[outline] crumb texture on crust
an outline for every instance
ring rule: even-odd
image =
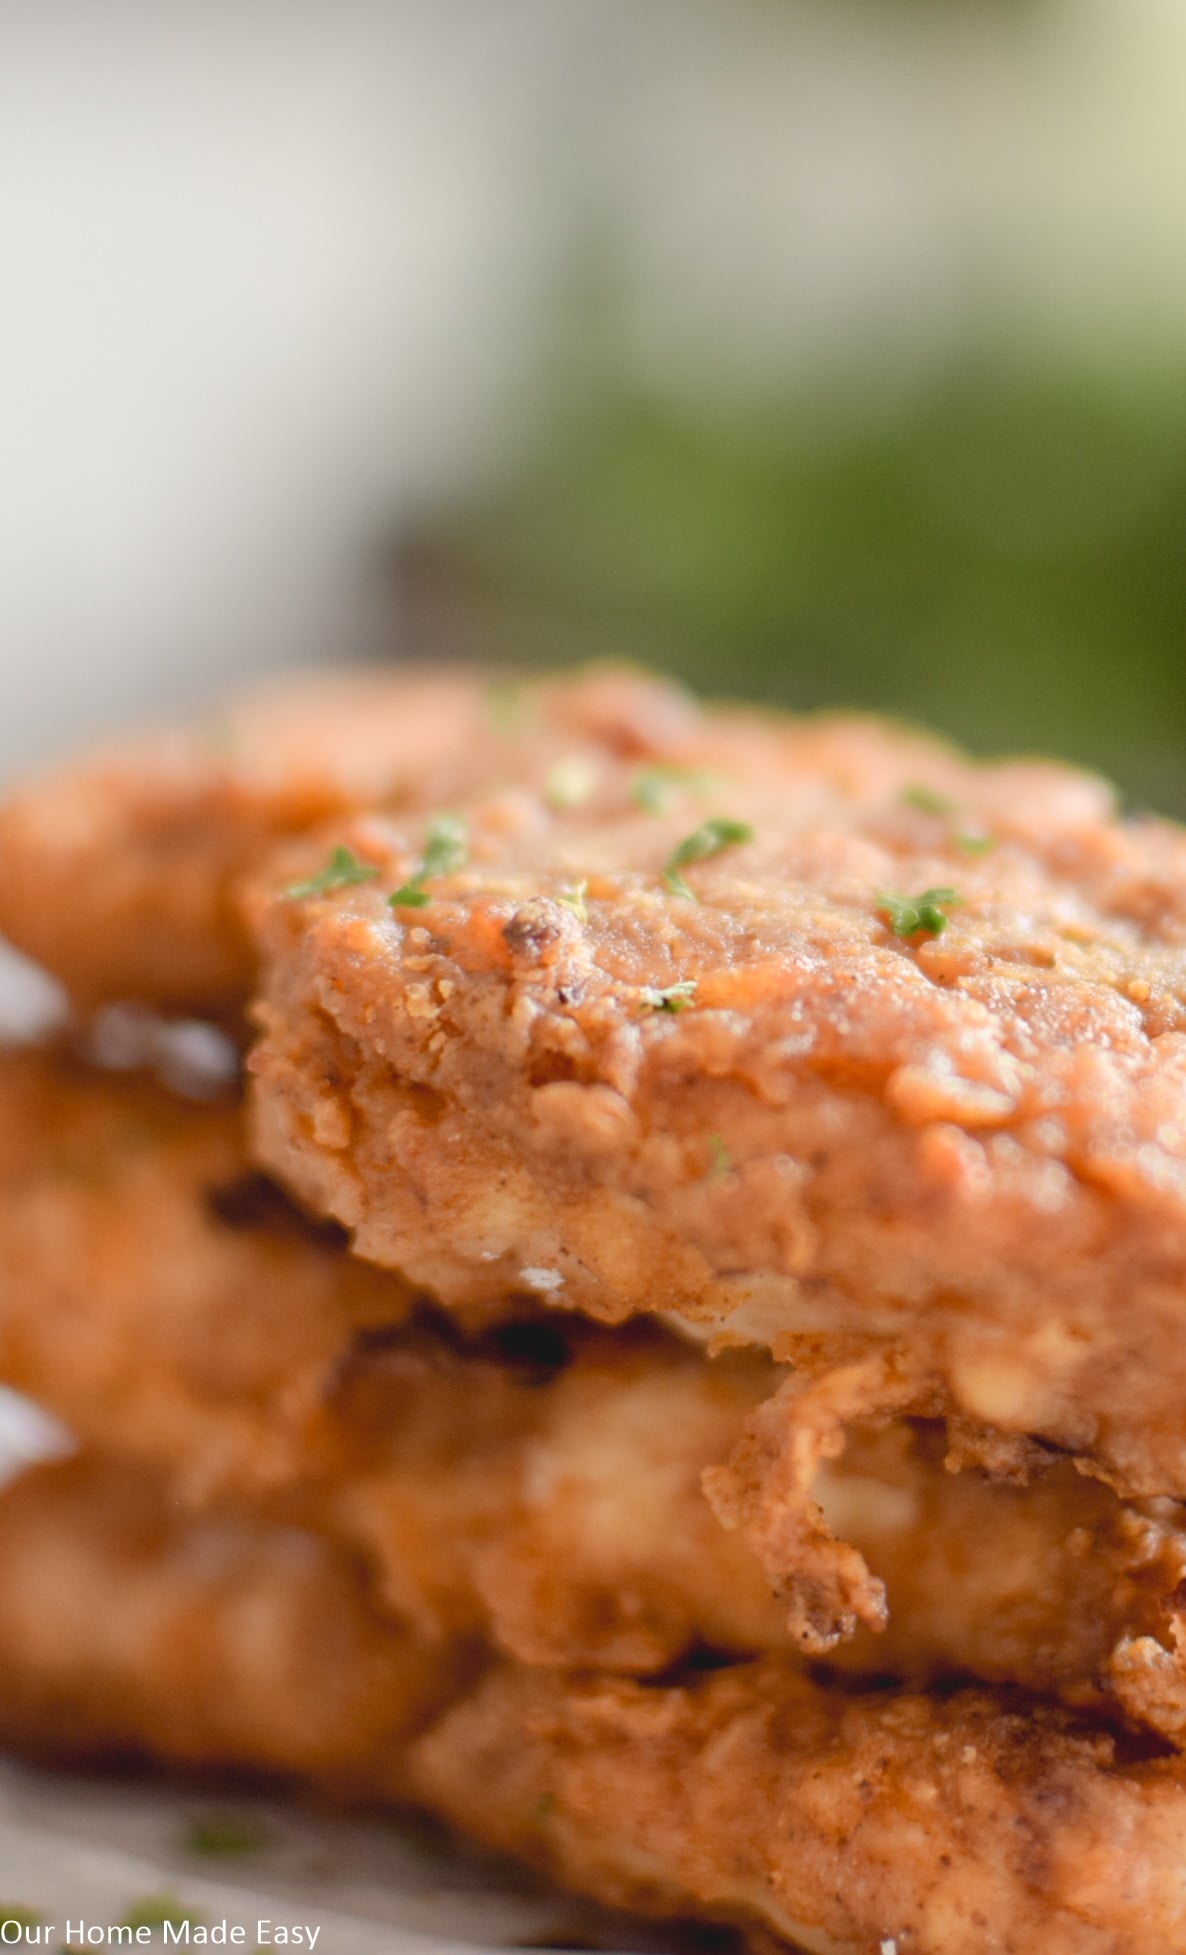
[[[353,1316],[338,1285],[358,1281],[362,1301],[382,1304],[391,1279],[306,1237],[291,1217],[259,1209],[261,1190],[220,1172],[235,1149],[235,1108],[181,1109],[147,1081],[95,1076],[49,1055],[14,1055],[0,1085],[39,1093],[38,1144],[0,1175],[12,1196],[0,1267],[8,1275],[0,1321],[0,1377],[71,1420],[80,1438],[165,1477],[190,1509],[245,1492],[263,1520],[315,1528],[366,1565],[378,1607],[428,1641],[478,1636],[525,1664],[654,1675],[701,1647],[732,1654],[801,1650],[858,1675],[894,1675],[922,1684],[956,1671],[1122,1712],[1180,1744],[1186,1732],[1186,1667],[1180,1601],[1186,1540],[1174,1514],[1148,1515],[1031,1443],[1021,1457],[946,1424],[907,1366],[798,1349],[793,1371],[740,1349],[715,1357],[642,1322],[614,1331],[540,1313],[468,1334],[440,1314]],[[209,1199],[211,1165],[219,1166],[213,1238]],[[50,1279],[59,1306],[40,1307]],[[63,1092],[77,1117],[62,1126]]]
[[[1186,1387],[1186,830],[1117,820],[1103,784],[1053,765],[975,765],[916,737],[867,721],[800,722],[706,714],[703,745],[718,773],[684,779],[657,811],[638,807],[638,765],[606,759],[590,798],[570,809],[525,786],[468,805],[468,860],[435,882],[422,908],[387,904],[421,862],[423,825],[373,816],[333,831],[378,873],[370,883],[300,903],[257,887],[248,905],[264,961],[252,1111],[256,1152],[309,1203],[345,1223],[362,1255],[398,1269],[450,1306],[478,1309],[515,1290],[610,1321],[658,1307],[763,1340],[815,1330],[907,1338],[965,1417],[1087,1456],[1128,1493],[1186,1492],[1186,1444],[1178,1412]],[[949,887],[959,894],[943,932],[896,936],[880,895]],[[682,844],[726,815],[753,832],[683,863],[691,899],[664,879]],[[942,791],[949,815],[922,809],[907,797],[919,779]],[[969,833],[993,846],[964,854]]]
[[[338,1798],[415,1801],[481,1842],[512,1853],[593,1897],[660,1915],[700,1914],[813,1951],[859,1955],[891,1945],[923,1955],[1182,1955],[1186,1948],[1186,1776],[1181,1759],[1152,1758],[1066,1712],[986,1691],[923,1695],[829,1687],[774,1659],[646,1682],[491,1662],[469,1641],[419,1639],[377,1612],[355,1559],[316,1533],[230,1506],[203,1517],[182,1514],[144,1472],[85,1457],[31,1472],[0,1498],[0,1734],[8,1744],[79,1760],[134,1756],[281,1775]]]
[[[865,1955],[890,1948],[915,1955],[1143,1955],[1186,1951],[1186,1904],[1180,1872],[1186,1848],[1186,1792],[1179,1764],[1122,1764],[1111,1740],[1055,1712],[971,1692],[940,1699],[885,1694],[847,1699],[776,1663],[762,1663],[667,1687],[506,1671],[497,1674],[417,1743],[414,1780],[426,1802],[488,1845],[517,1854],[593,1897],[657,1914],[701,1913],[775,1935],[822,1955]]]
[[[705,1649],[728,1655],[801,1652],[860,1678],[894,1676],[923,1686],[956,1673],[1028,1688],[1148,1726],[1177,1747],[1186,1737],[1186,1653],[1182,1646],[1186,1535],[1172,1509],[1156,1516],[1125,1504],[1066,1460],[1030,1447],[1026,1482],[969,1458],[959,1473],[942,1421],[895,1418],[858,1400],[841,1372],[805,1387],[797,1373],[776,1393],[777,1367],[736,1353],[712,1362],[673,1343],[594,1331],[577,1340],[565,1366],[545,1381],[489,1355],[442,1355],[421,1330],[393,1350],[358,1365],[333,1410],[342,1452],[309,1511],[323,1528],[364,1552],[384,1605],[428,1636],[475,1633],[524,1664],[655,1675]]]
[[[57,977],[82,1009],[127,999],[216,1017],[234,1013],[250,990],[255,960],[234,893],[239,879],[260,870],[278,846],[328,820],[373,808],[428,809],[502,781],[545,779],[560,765],[577,784],[599,754],[680,754],[695,712],[677,687],[624,670],[601,669],[499,695],[482,676],[462,670],[412,667],[286,677],[185,727],[134,737],[89,752],[18,784],[0,808],[0,934]]]

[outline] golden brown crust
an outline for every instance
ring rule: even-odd
[[[699,1645],[742,1652],[786,1644],[783,1615],[747,1545],[722,1531],[701,1489],[701,1475],[734,1444],[747,1413],[771,1386],[770,1366],[740,1359],[713,1366],[669,1339],[570,1330],[568,1355],[535,1367],[538,1327],[523,1323],[482,1352],[449,1349],[421,1325],[386,1351],[362,1356],[346,1369],[326,1416],[339,1448],[325,1475],[296,1490],[293,1509],[366,1554],[385,1605],[427,1637],[479,1633],[522,1662],[647,1673],[662,1670]]]
[[[249,989],[254,960],[234,896],[236,880],[260,866],[278,844],[329,819],[369,808],[430,808],[499,781],[545,777],[556,760],[603,752],[645,754],[677,749],[689,710],[677,689],[630,673],[592,670],[575,682],[536,685],[500,706],[486,679],[463,671],[380,668],[276,682],[190,728],[143,735],[82,756],[18,785],[0,810],[0,933],[61,981],[81,1008],[128,999],[215,1017],[234,1012]]]
[[[391,909],[385,898],[420,862],[424,825],[362,819],[339,836],[381,872],[373,883],[303,903],[256,894],[254,913],[266,955],[261,1041],[253,1057],[255,1143],[261,1159],[311,1203],[347,1224],[362,1254],[400,1269],[448,1304],[481,1307],[515,1289],[610,1321],[658,1306],[765,1341],[792,1330],[902,1336],[968,1419],[1088,1455],[1126,1491],[1186,1493],[1186,1450],[1178,1410],[1186,1388],[1186,1129],[1179,1116],[1186,1070],[1186,832],[1115,821],[1101,785],[1056,767],[975,767],[877,725],[706,720],[706,751],[737,745],[728,788],[684,784],[671,812],[647,815],[634,804],[637,769],[606,766],[590,804],[560,811],[526,790],[471,805],[469,863],[433,885],[428,907]],[[669,893],[661,872],[682,836],[716,814],[752,823],[754,838],[685,868],[699,901]],[[962,901],[941,936],[894,936],[877,894],[957,884]],[[959,813],[938,818],[901,800],[913,779],[944,790]],[[988,854],[960,855],[956,823],[975,823],[996,839]],[[654,992],[694,983],[685,1010],[654,1009]],[[584,881],[584,916],[560,899]]]
[[[694,1353],[602,1333],[579,1344],[568,1367],[547,1383],[509,1375],[505,1364],[455,1354],[435,1358],[426,1336],[414,1333],[397,1352],[364,1362],[336,1408],[344,1452],[327,1485],[305,1489],[301,1511],[365,1551],[387,1606],[427,1635],[480,1633],[522,1663],[640,1674],[659,1672],[701,1647],[727,1654],[804,1651],[856,1675],[892,1675],[924,1685],[956,1674],[1015,1684],[1128,1717],[1180,1746],[1186,1733],[1186,1650],[1182,1649],[1186,1534],[1169,1502],[1156,1514],[1126,1505],[1067,1461],[1034,1451],[1028,1485],[947,1467],[943,1423],[892,1418],[854,1398],[842,1373],[805,1388],[794,1376],[772,1397],[770,1367],[737,1357],[710,1364]],[[837,1570],[857,1573],[866,1606],[858,1610]],[[718,1529],[701,1486],[730,1530]]]
[[[241,1106],[231,1101],[199,1105],[175,1098],[145,1075],[98,1072],[61,1048],[0,1050],[0,1381],[39,1400],[90,1442],[140,1454],[179,1472],[191,1493],[229,1481],[268,1484],[305,1468],[325,1392],[352,1334],[361,1327],[399,1323],[409,1312],[412,1296],[399,1280],[349,1257],[331,1231],[311,1224],[250,1165],[243,1146]]]
[[[271,1495],[275,1514],[319,1527],[366,1557],[386,1608],[430,1638],[481,1634],[521,1661],[643,1673],[662,1670],[698,1645],[736,1653],[804,1646],[848,1668],[925,1680],[957,1670],[1116,1706],[1180,1743],[1186,1721],[1186,1665],[1177,1597],[1185,1560],[1177,1514],[1145,1515],[1031,1446],[1029,1488],[1009,1486],[1010,1461],[945,1473],[941,1429],[916,1423],[944,1408],[894,1355],[839,1364],[833,1351],[796,1349],[793,1375],[759,1355],[734,1352],[711,1362],[696,1348],[643,1325],[615,1333],[550,1315],[490,1331],[477,1344],[421,1317],[405,1323],[410,1299],[395,1281],[318,1239],[264,1187],[244,1178],[236,1105],[187,1106],[141,1076],[96,1073],[60,1050],[7,1052],[0,1063],[0,1381],[38,1397],[92,1445],[138,1458],[168,1475],[190,1503],[234,1487]]]
[[[78,1758],[137,1753],[175,1763],[284,1774],[341,1797],[414,1799],[481,1841],[518,1855],[585,1893],[657,1914],[702,1913],[833,1955],[885,1955],[886,1946],[927,1955],[1129,1955],[1186,1950],[1180,1870],[1186,1850],[1186,1785],[1180,1761],[1136,1762],[1105,1733],[1062,1713],[978,1691],[947,1698],[828,1689],[774,1660],[651,1685],[506,1666],[476,1685],[484,1660],[470,1645],[423,1644],[376,1616],[351,1558],[319,1538],[231,1508],[199,1519],[180,1515],[143,1476],[93,1459],[34,1471],[0,1497],[0,1730],[8,1744]]]
[[[82,1006],[134,998],[177,1010],[218,1011],[238,1000],[250,980],[252,958],[230,899],[230,880],[284,838],[338,813],[375,803],[399,804],[406,785],[413,806],[417,778],[433,781],[457,742],[472,732],[476,686],[459,675],[401,677],[361,674],[282,681],[192,727],[129,738],[20,783],[0,811],[0,932],[64,983]]]
[[[779,1390],[751,1412],[731,1457],[706,1471],[703,1483],[719,1519],[753,1548],[777,1595],[786,1599],[795,1647],[851,1670],[883,1671],[924,1684],[945,1673],[1025,1685],[1077,1705],[1098,1704],[1150,1728],[1179,1748],[1186,1737],[1186,1546],[1181,1509],[1170,1501],[1126,1504],[1067,1460],[1031,1443],[1003,1458],[996,1440],[923,1415],[939,1412],[930,1389],[894,1352],[839,1361],[805,1349]]]
[[[183,1765],[228,1766],[300,1776],[333,1791],[364,1794],[399,1784],[401,1746],[472,1673],[468,1655],[445,1645],[425,1646],[372,1609],[358,1565],[347,1553],[303,1529],[275,1526],[239,1507],[198,1518],[184,1513],[142,1472],[82,1457],[64,1465],[35,1469],[0,1495],[0,1732],[7,1743],[70,1756],[135,1752]]]
[[[0,1378],[39,1397],[97,1446],[136,1457],[37,1469],[0,1500],[0,1732],[18,1742],[274,1769],[359,1797],[404,1792],[600,1897],[670,1913],[697,1909],[831,1953],[1112,1955],[1186,1949],[1186,1776],[1156,1745],[1186,1749],[1186,1575],[1183,1303],[1186,1273],[1186,833],[1115,819],[1101,784],[1056,768],[982,766],[886,725],[698,711],[673,690],[618,673],[542,685],[499,727],[470,677],[358,680],[246,709],[212,741],[161,741],[34,786],[0,813],[0,919],[88,1005],[116,994],[233,1012],[264,959],[253,1142],[267,1168],[354,1232],[368,1268],[293,1216],[248,1165],[236,1106],[181,1107],[145,1080],[89,1074],[62,1052],[0,1056]],[[442,803],[466,818],[468,859],[426,879],[424,853]],[[375,872],[343,890],[292,895],[341,846]],[[924,926],[899,935],[887,894],[929,890]],[[412,1318],[412,1283],[466,1320]],[[690,1341],[626,1320],[662,1313]],[[951,1696],[966,1674],[998,1688]],[[690,1338],[740,1346],[710,1359]]]
[[[418,1743],[415,1778],[423,1798],[463,1830],[598,1898],[663,1915],[708,1914],[832,1955],[1144,1955],[1186,1951],[1186,1909],[1180,1871],[1186,1851],[1186,1791],[1180,1763],[1124,1764],[1109,1738],[1056,1712],[971,1692],[945,1700],[884,1694],[847,1698],[771,1661],[667,1688],[502,1671]]]

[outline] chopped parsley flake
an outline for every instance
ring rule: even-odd
[[[450,874],[463,867],[467,857],[467,836],[464,822],[459,817],[443,816],[430,824],[427,833],[425,853],[421,876],[430,877]]]
[[[556,900],[563,906],[570,910],[582,923],[587,921],[587,911],[586,894],[588,887],[587,879],[570,885],[561,891]]]
[[[377,867],[361,862],[349,848],[339,845],[333,851],[325,868],[313,877],[290,885],[284,893],[290,899],[301,900],[347,886],[366,883],[379,875]]]
[[[662,872],[663,880],[670,893],[696,901],[696,896],[680,872],[687,865],[713,857],[728,847],[744,843],[752,839],[753,831],[749,823],[727,818],[711,818],[690,834],[674,849]]]
[[[560,760],[550,771],[545,786],[545,798],[549,806],[558,810],[578,807],[587,802],[595,789],[597,778],[596,770],[590,761],[579,755]]]
[[[901,801],[906,805],[925,813],[937,816],[949,816],[955,812],[955,804],[949,797],[922,784],[907,785],[901,792]]]
[[[196,1927],[202,1919],[200,1913],[184,1907],[176,1897],[168,1894],[158,1894],[144,1897],[130,1908],[120,1925],[133,1931],[143,1928],[154,1929],[166,1926],[180,1927],[187,1923]]]
[[[186,1844],[191,1853],[208,1857],[236,1856],[256,1851],[266,1842],[267,1833],[257,1820],[248,1815],[230,1812],[211,1814],[195,1819]]]
[[[942,887],[929,889],[917,897],[911,898],[885,892],[878,895],[875,908],[887,919],[890,930],[896,936],[904,938],[923,932],[936,936],[941,935],[947,926],[948,918],[944,911],[959,905],[961,900],[953,889]]]
[[[676,763],[659,763],[642,771],[635,779],[631,787],[631,798],[638,807],[649,813],[659,814],[667,811],[677,790],[711,792],[720,785],[720,777],[710,771]]]
[[[954,818],[957,812],[956,804],[949,798],[921,784],[912,784],[903,789],[900,798],[903,803],[930,815]],[[996,844],[994,838],[977,827],[961,827],[953,830],[948,838],[950,845],[970,858],[986,853]]]
[[[686,1008],[693,1000],[697,986],[697,980],[683,980],[664,988],[642,987],[639,993],[639,1001],[642,1009],[677,1013]]]
[[[719,1134],[713,1133],[708,1136],[707,1142],[710,1158],[710,1179],[720,1179],[731,1170],[731,1158],[724,1142]]]
[[[425,882],[433,878],[451,874],[463,867],[467,859],[467,841],[465,824],[459,817],[444,815],[428,824],[424,854],[419,870],[387,899],[389,906],[419,908],[426,906],[432,899],[424,887]]]

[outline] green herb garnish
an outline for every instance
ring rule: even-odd
[[[588,801],[596,787],[597,775],[592,763],[580,756],[572,756],[558,762],[549,772],[545,786],[545,798],[549,806],[555,809],[564,809],[578,807]]]
[[[727,818],[711,818],[690,834],[675,848],[662,871],[663,881],[670,892],[694,901],[698,900],[680,872],[683,867],[714,856],[728,847],[752,840],[753,830],[748,823]]]
[[[236,1856],[256,1851],[266,1843],[267,1833],[260,1823],[250,1816],[230,1812],[210,1814],[194,1820],[187,1842],[188,1850],[194,1854],[209,1857]]]
[[[379,876],[378,868],[360,861],[348,847],[338,846],[334,850],[325,868],[312,878],[292,884],[283,892],[287,898],[299,900],[325,893],[341,887],[365,883]]]
[[[587,879],[567,886],[560,892],[556,899],[560,904],[568,909],[583,923],[587,921],[586,893],[588,888]]]
[[[955,804],[950,798],[922,784],[910,784],[903,788],[900,799],[904,804],[925,813],[937,816],[949,816],[955,812]]]
[[[649,813],[659,814],[667,811],[677,790],[711,792],[719,786],[721,777],[707,770],[676,763],[658,763],[638,773],[631,787],[631,798],[638,807]]]
[[[912,784],[903,789],[900,797],[903,803],[930,815],[940,817],[954,817],[957,811],[955,803],[949,798],[921,784]],[[950,845],[969,857],[977,856],[988,852],[995,844],[992,836],[972,827],[953,830],[949,838]]]
[[[537,1799],[534,1809],[534,1818],[538,1821],[543,1821],[554,1813],[556,1806],[556,1797],[551,1791],[544,1791]]]
[[[945,910],[959,905],[961,900],[953,889],[942,887],[929,889],[917,897],[911,898],[887,892],[880,893],[876,900],[876,908],[887,920],[893,935],[903,938],[924,932],[936,936],[941,935],[947,926],[948,919]]]
[[[424,887],[425,881],[454,873],[463,866],[467,858],[466,824],[457,816],[442,815],[428,825],[423,859],[417,872],[387,899],[390,907],[422,908],[432,900]]]
[[[168,1894],[148,1895],[133,1905],[124,1917],[120,1925],[133,1931],[143,1928],[154,1929],[166,1926],[180,1927],[187,1923],[196,1926],[201,1920],[200,1912],[185,1908],[176,1897]]]
[[[0,1904],[0,1927],[6,1927],[11,1923],[22,1929],[32,1929],[41,1924],[45,1917],[40,1911],[21,1906]]]
[[[720,1179],[730,1171],[732,1163],[729,1152],[720,1134],[713,1133],[708,1136],[707,1141],[710,1158],[710,1166],[709,1175],[711,1179]]]
[[[667,1012],[674,1014],[686,1008],[693,1000],[697,986],[697,980],[683,980],[664,988],[642,987],[639,993],[639,1002],[642,1009]]]

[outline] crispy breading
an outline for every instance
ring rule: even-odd
[[[1058,1711],[980,1692],[944,1698],[868,1693],[847,1696],[770,1660],[664,1686],[509,1670],[496,1674],[418,1742],[414,1778],[422,1798],[461,1829],[600,1899],[664,1916],[708,1915],[774,1936],[819,1955],[1142,1955],[1186,1952],[1186,1780],[1180,1759],[1130,1762],[1105,1733]]]
[[[1179,1589],[1186,1571],[1186,1533],[1175,1510],[1145,1514],[1036,1448],[1030,1485],[944,1469],[946,1440],[941,1422],[857,1422],[840,1457],[844,1432],[829,1380],[806,1392],[796,1376],[777,1394],[778,1367],[740,1352],[711,1361],[667,1336],[520,1323],[469,1349],[421,1321],[337,1364],[305,1411],[301,1449],[294,1445],[260,1515],[317,1528],[366,1560],[380,1605],[428,1640],[478,1634],[525,1663],[650,1674],[702,1647],[735,1654],[802,1648],[850,1671],[926,1681],[956,1673],[1015,1683],[1122,1712],[1180,1744],[1186,1736],[1186,1668]],[[73,1399],[82,1435],[179,1473],[190,1500],[216,1492],[201,1449],[208,1435],[176,1382],[167,1446],[158,1425],[89,1414],[85,1372],[76,1372]],[[266,1408],[237,1475],[259,1497],[258,1459],[271,1428]],[[837,1564],[860,1573],[862,1607],[836,1581]],[[176,1465],[178,1434],[200,1450]],[[701,1482],[734,1531],[720,1527]]]
[[[786,1644],[785,1618],[749,1545],[721,1529],[701,1488],[702,1474],[737,1442],[746,1417],[773,1384],[769,1363],[740,1357],[712,1365],[671,1338],[567,1327],[567,1344],[550,1328],[521,1323],[475,1350],[453,1348],[420,1324],[385,1351],[364,1353],[345,1370],[326,1415],[339,1447],[324,1476],[295,1491],[294,1509],[366,1553],[385,1604],[427,1636],[482,1633],[521,1661],[646,1673],[663,1669],[697,1645],[741,1652]]]
[[[825,1686],[773,1659],[649,1685],[510,1665],[491,1672],[472,1643],[421,1642],[376,1613],[353,1558],[317,1536],[232,1507],[203,1517],[181,1514],[144,1475],[91,1458],[34,1470],[0,1496],[0,1736],[37,1754],[75,1758],[126,1756],[283,1775],[340,1798],[415,1800],[478,1840],[515,1854],[590,1895],[659,1915],[705,1914],[830,1955],[912,1950],[921,1955],[1130,1955],[1186,1951],[1186,1906],[1179,1872],[1186,1852],[1186,1780],[1180,1760],[1142,1760],[1102,1729],[1049,1708],[983,1692],[931,1697]]]
[[[64,1050],[0,1055],[0,1380],[36,1397],[81,1435],[77,1461],[34,1469],[0,1497],[0,1737],[34,1747],[276,1771],[355,1798],[407,1796],[600,1897],[665,1913],[702,1912],[833,1955],[1186,1954],[1186,1429],[1186,830],[1117,818],[1103,784],[1055,766],[980,764],[886,724],[698,709],[670,687],[605,671],[491,700],[470,675],[359,677],[250,704],[208,735],[143,743],[31,785],[0,812],[0,922],[88,1007],[117,996],[235,1016],[262,972],[250,1147],[237,1104],[184,1105],[144,1078],[93,1073]]]
[[[1186,1341],[1182,1336],[1186,1251],[1186,830],[1116,820],[1103,784],[1052,765],[973,765],[876,723],[743,721],[725,785],[686,781],[658,814],[637,807],[637,771],[608,764],[589,804],[561,810],[525,788],[470,805],[468,861],[432,882],[427,906],[388,904],[422,860],[424,825],[369,817],[333,832],[380,873],[371,883],[300,901],[257,893],[253,912],[266,959],[252,1115],[258,1157],[311,1204],[349,1226],[361,1254],[402,1271],[448,1304],[481,1307],[516,1291],[610,1321],[656,1307],[763,1342],[806,1331],[900,1338],[943,1384],[952,1410],[981,1426],[1040,1438],[1091,1461],[1127,1493],[1186,1495]],[[953,888],[946,928],[897,936],[883,894]],[[949,799],[943,816],[903,800],[913,779]],[[961,853],[965,826],[993,839],[987,853]]]
[[[624,671],[591,670],[576,680],[495,692],[488,677],[462,671],[378,668],[280,680],[187,728],[142,734],[88,753],[18,785],[0,810],[0,933],[54,974],[82,1007],[128,999],[211,1016],[237,1009],[250,985],[254,960],[232,895],[237,877],[263,862],[277,843],[334,816],[373,807],[427,808],[502,780],[546,779],[558,763],[578,785],[589,760],[601,753],[677,754],[694,713],[677,688]]]
[[[895,1676],[923,1685],[955,1674],[1020,1685],[1148,1725],[1176,1746],[1186,1742],[1186,1529],[1171,1502],[1134,1508],[1060,1458],[1032,1448],[1026,1484],[990,1475],[969,1461],[957,1475],[944,1467],[951,1447],[942,1422],[890,1417],[859,1372],[789,1380],[774,1394],[775,1368],[739,1353],[710,1362],[674,1343],[595,1331],[575,1340],[568,1363],[548,1378],[514,1373],[503,1356],[436,1352],[424,1330],[412,1331],[393,1352],[360,1360],[331,1410],[342,1444],[328,1484],[303,1490],[304,1514],[365,1551],[387,1605],[426,1635],[481,1633],[523,1663],[641,1674],[663,1670],[699,1647],[729,1654],[801,1651],[856,1674]],[[702,1486],[730,1530],[718,1529]]]
[[[664,1669],[698,1645],[736,1653],[803,1646],[847,1667],[927,1679],[956,1670],[1116,1705],[1179,1742],[1186,1731],[1186,1664],[1177,1594],[1186,1565],[1179,1515],[1141,1513],[1032,1446],[1033,1483],[1023,1491],[977,1470],[945,1473],[942,1425],[918,1422],[936,1409],[917,1380],[885,1359],[838,1366],[800,1350],[793,1374],[756,1352],[717,1357],[644,1324],[616,1332],[547,1314],[464,1337],[444,1317],[407,1319],[410,1299],[394,1279],[342,1254],[243,1169],[236,1105],[186,1105],[143,1076],[97,1073],[59,1048],[0,1057],[0,1382],[33,1395],[94,1447],[141,1459],[194,1503],[226,1489],[275,1493],[274,1512],[296,1523],[312,1522],[366,1556],[387,1607],[428,1637],[480,1633],[523,1661],[642,1673]],[[734,1533],[719,1527],[701,1480]]]
[[[460,1647],[422,1644],[372,1607],[356,1559],[309,1531],[268,1523],[244,1507],[198,1517],[179,1511],[160,1484],[126,1467],[82,1457],[68,1463],[34,1469],[0,1494],[0,1737],[52,1755],[137,1754],[187,1765],[234,1766],[307,1778],[329,1790],[361,1794],[398,1787],[403,1742],[472,1674],[472,1657]]]
[[[324,1393],[354,1330],[402,1321],[410,1310],[411,1294],[398,1279],[347,1256],[337,1231],[311,1224],[246,1159],[238,1103],[194,1104],[175,1098],[145,1075],[96,1071],[60,1047],[0,1051],[0,1381],[39,1400],[92,1443],[140,1452],[179,1473],[191,1492],[221,1482],[282,1481],[305,1467]]]
[[[994,1439],[922,1414],[935,1411],[924,1384],[893,1353],[830,1364],[826,1348],[804,1351],[779,1390],[752,1412],[730,1459],[706,1471],[702,1482],[720,1520],[753,1548],[775,1591],[789,1603],[788,1626],[799,1650],[853,1670],[883,1670],[918,1683],[961,1672],[987,1681],[1020,1683],[1079,1705],[1098,1701],[1181,1747],[1186,1739],[1186,1538],[1181,1507],[1165,1500],[1126,1504],[1068,1460],[1031,1443],[1003,1457]]]

